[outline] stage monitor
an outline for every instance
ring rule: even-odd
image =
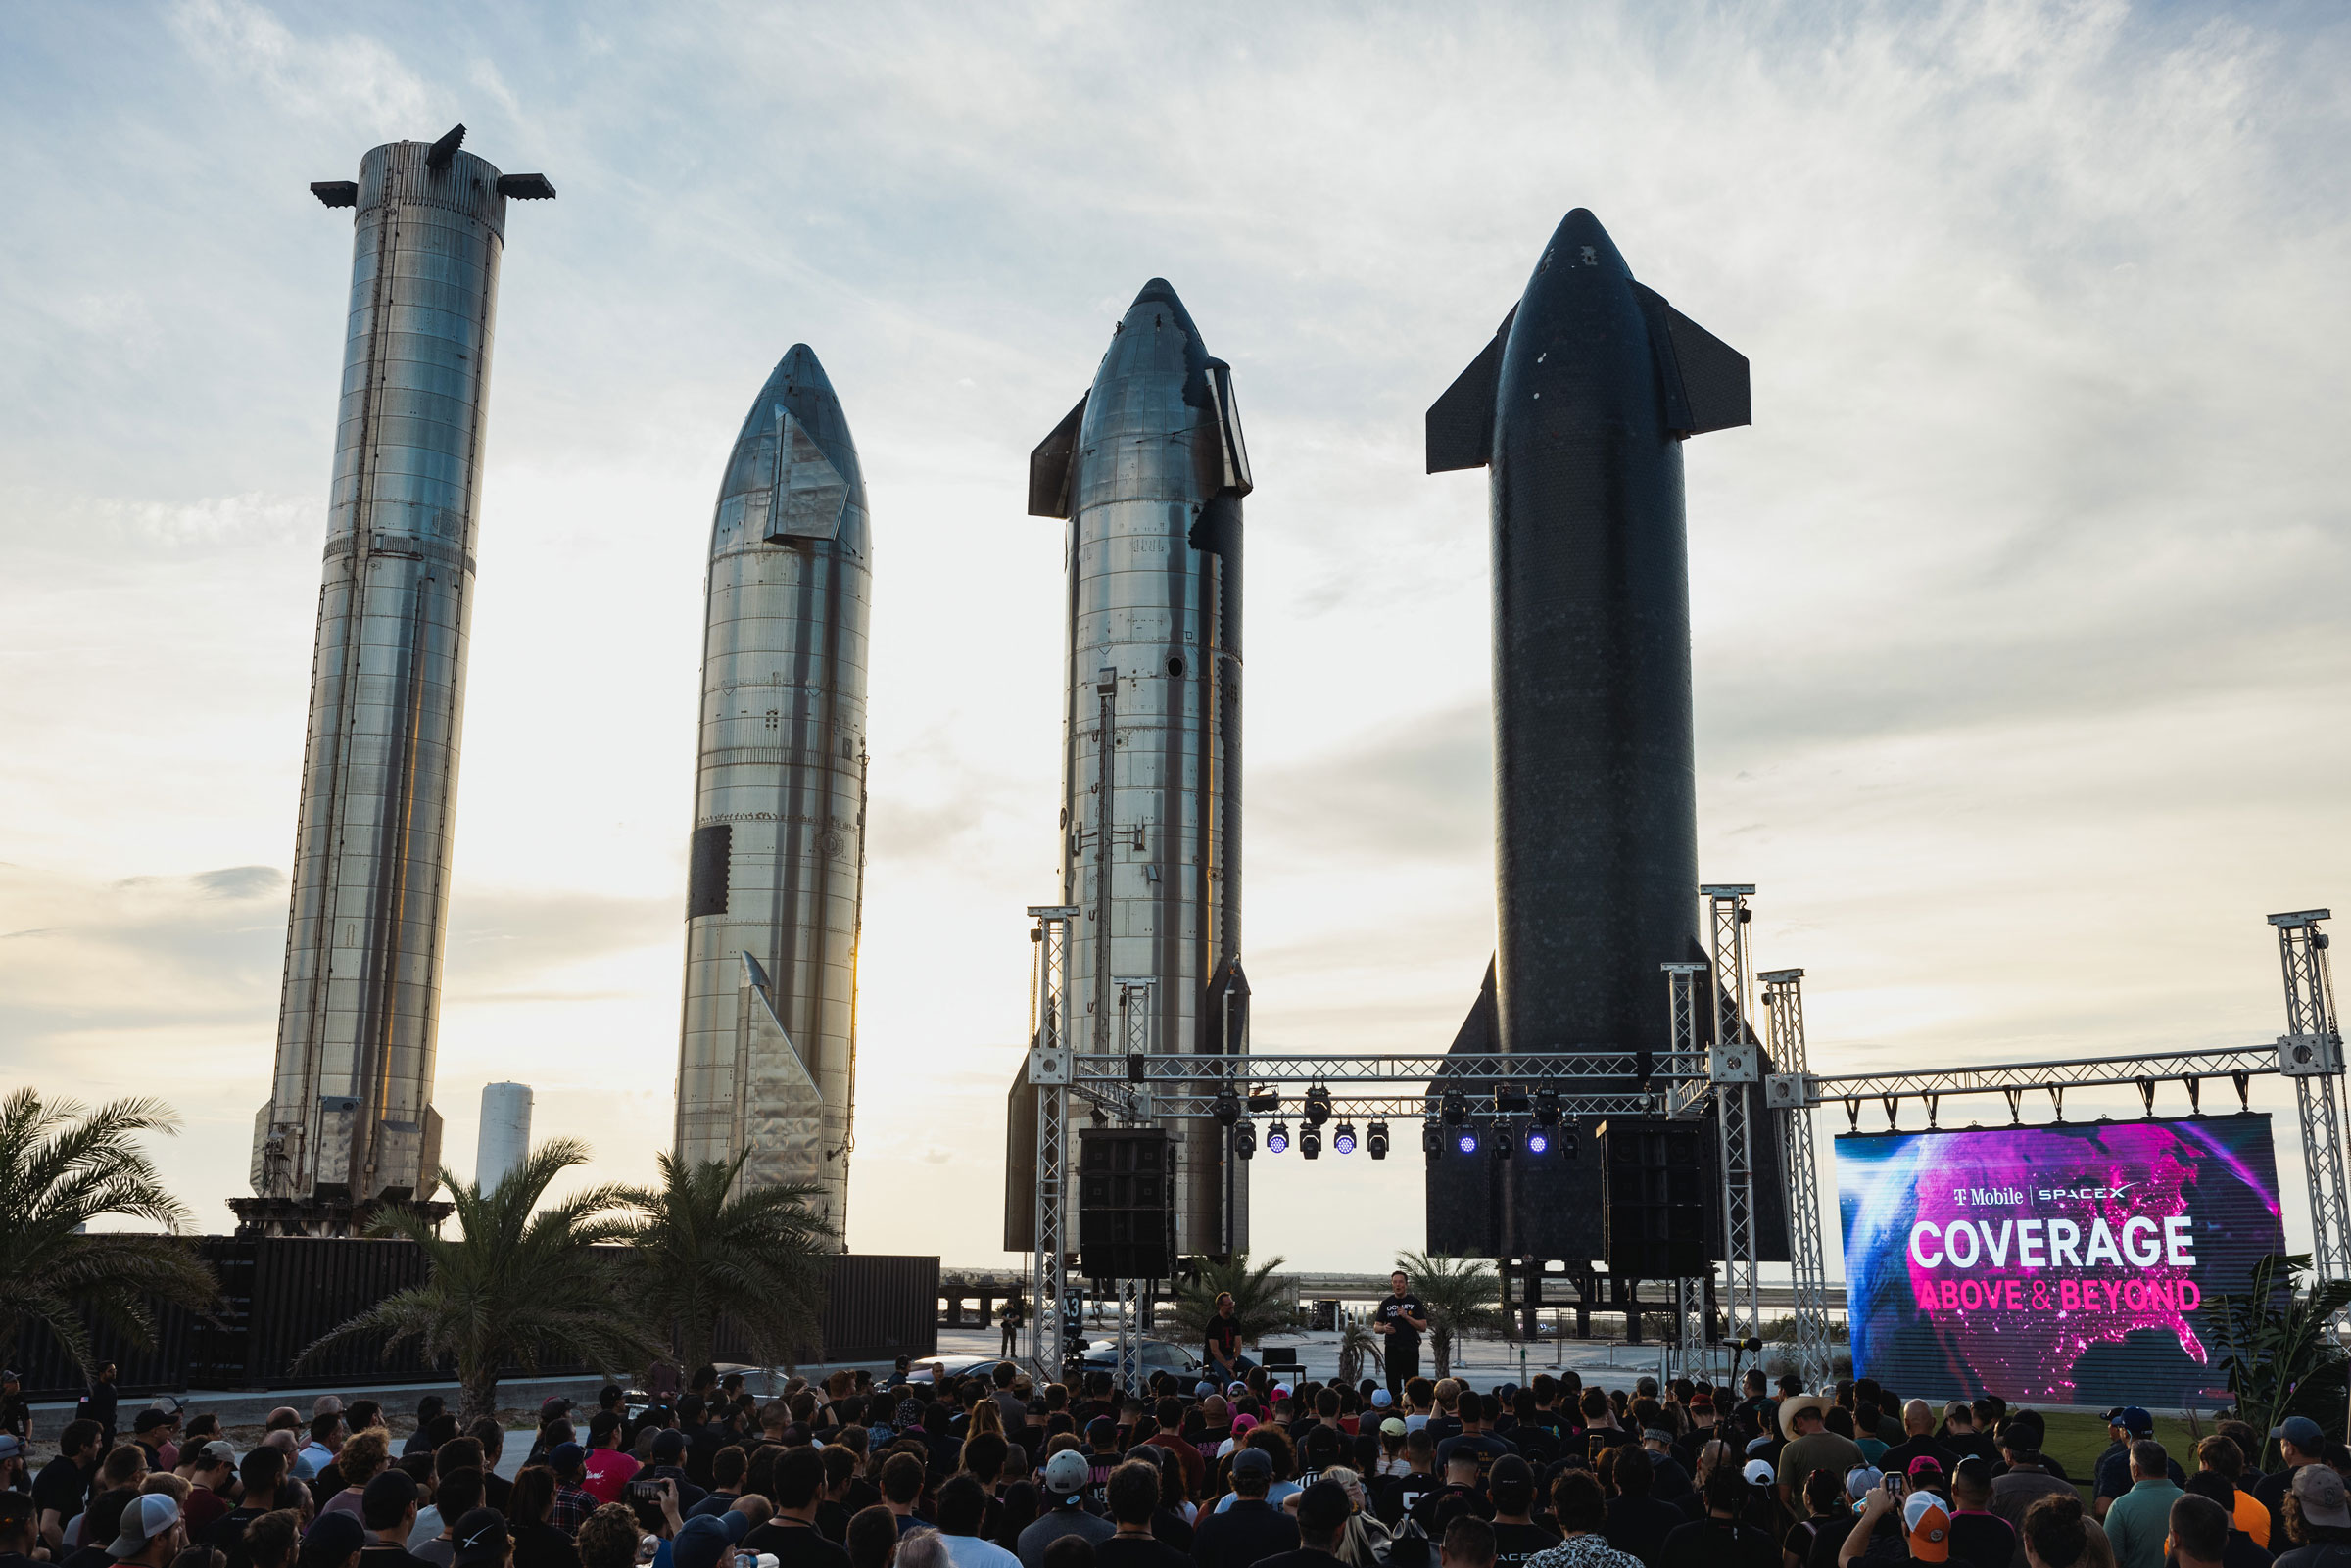
[[[1878,1378],[1903,1396],[1937,1401],[1994,1393],[2014,1403],[2181,1405],[2226,1389],[2208,1303],[2216,1294],[2243,1291],[2260,1257],[2284,1250],[2270,1117],[2245,1116],[1846,1135],[1834,1139],[1855,1374]]]

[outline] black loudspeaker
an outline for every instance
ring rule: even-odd
[[[1157,1280],[1171,1277],[1174,1266],[1175,1143],[1163,1128],[1088,1128],[1079,1129],[1079,1241],[1084,1276],[1099,1281],[1126,1279]]]
[[[1605,1259],[1612,1273],[1653,1280],[1703,1276],[1709,1271],[1709,1120],[1611,1117],[1601,1126]]]

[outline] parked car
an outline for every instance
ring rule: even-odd
[[[1181,1345],[1157,1339],[1145,1339],[1140,1342],[1140,1370],[1146,1374],[1163,1371],[1188,1376],[1197,1376],[1202,1364],[1199,1358]],[[1115,1371],[1117,1367],[1117,1343],[1115,1339],[1098,1339],[1091,1343],[1078,1359],[1086,1369]]]

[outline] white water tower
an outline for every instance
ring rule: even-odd
[[[486,1193],[523,1164],[529,1149],[533,1104],[533,1092],[528,1085],[514,1082],[488,1083],[482,1091],[475,1180]]]

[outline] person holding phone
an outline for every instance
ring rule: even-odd
[[[1856,1563],[1894,1568],[1905,1562],[1947,1563],[1950,1555],[1950,1513],[1943,1499],[1929,1491],[1908,1489],[1899,1472],[1885,1475],[1861,1497],[1861,1513],[1838,1554],[1840,1568]]]

